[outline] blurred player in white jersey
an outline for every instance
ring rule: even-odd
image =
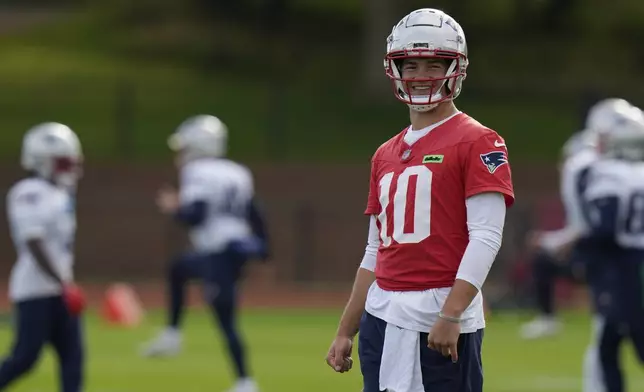
[[[12,270],[9,285],[9,296],[14,305],[16,333],[11,354],[0,364],[0,390],[4,390],[11,383],[32,369],[46,344],[50,344],[56,352],[60,365],[60,390],[64,392],[77,392],[83,390],[83,343],[80,318],[83,302],[82,294],[73,281],[73,250],[76,227],[75,210],[75,188],[81,173],[82,156],[80,143],[75,133],[65,125],[57,123],[43,123],[29,130],[24,137],[21,160],[22,167],[29,172],[29,176],[17,182],[7,193],[7,215],[18,258]]]
[[[587,231],[588,213],[583,207],[581,196],[585,190],[589,168],[598,158],[598,135],[609,131],[618,125],[623,118],[636,109],[627,101],[617,98],[609,98],[596,103],[588,112],[584,130],[572,136],[564,145],[560,181],[560,191],[565,213],[565,228],[547,232],[536,232],[531,239],[531,246],[536,252],[532,263],[535,289],[539,314],[536,318],[522,326],[520,333],[524,339],[535,339],[555,335],[560,331],[562,326],[556,315],[554,294],[556,279],[562,277],[581,283],[584,279],[584,259],[587,255],[586,242],[575,241]]]
[[[172,216],[178,221],[190,228],[192,250],[181,255],[173,262],[169,271],[169,318],[167,328],[143,350],[145,356],[164,356],[177,354],[181,346],[180,324],[184,307],[184,293],[187,282],[191,279],[202,279],[205,299],[212,308],[226,337],[238,380],[233,392],[257,392],[256,383],[249,377],[243,344],[236,324],[237,284],[246,261],[253,259],[268,259],[268,245],[266,228],[255,199],[253,178],[249,168],[225,158],[228,132],[226,127],[216,116],[202,115],[187,119],[169,139],[169,147],[177,153],[177,162],[180,172],[180,188],[178,193],[170,188],[162,189],[157,201],[161,211]]]
[[[359,353],[364,392],[394,391],[399,392],[483,392],[482,344],[485,326],[481,289],[501,245],[506,209],[515,202],[506,142],[499,134],[456,108],[454,101],[460,93],[469,63],[464,31],[455,19],[439,10],[426,8],[413,11],[394,26],[386,42],[385,71],[392,83],[396,98],[407,105],[411,124],[380,146],[372,157],[370,186],[365,214],[370,216],[367,249],[355,279],[353,290],[326,358],[327,364],[338,372],[349,371],[354,338],[359,331]]]
[[[622,372],[620,347],[626,339],[632,342],[640,362],[644,363],[644,116],[638,108],[602,137],[602,159],[594,162],[590,169],[587,187],[583,195],[583,203],[588,211],[589,227],[585,245],[590,251],[585,259],[587,275],[595,316],[592,341],[587,351],[584,366],[584,392],[621,392],[626,391]]]

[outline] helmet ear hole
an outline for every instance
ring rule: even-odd
[[[456,83],[456,78],[452,78],[447,80],[447,83],[445,83],[445,90],[446,96],[452,96],[454,90],[454,86]]]
[[[396,59],[392,61],[397,70],[400,75],[402,75],[402,71],[404,59]]]

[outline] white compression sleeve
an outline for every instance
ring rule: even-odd
[[[379,233],[378,228],[376,222],[376,217],[371,214],[370,219],[367,244],[363,258],[359,267],[374,272],[376,265],[376,257],[380,242],[379,237]]]
[[[469,234],[469,242],[464,253],[456,278],[467,281],[480,290],[483,285],[491,267],[501,246],[503,229],[505,220],[506,210],[505,198],[502,194],[493,192],[474,195],[466,200],[467,218],[467,223]]]

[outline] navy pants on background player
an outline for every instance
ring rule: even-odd
[[[601,375],[603,385],[605,392],[623,392],[627,390],[624,384],[624,376],[622,370],[622,363],[621,359],[622,355],[621,349],[626,342],[630,341],[634,348],[640,363],[644,363],[644,322],[640,321],[636,322],[619,322],[615,320],[607,319],[599,316],[598,327],[595,336],[595,349],[593,354],[599,358],[596,363],[600,366],[597,370]]]
[[[483,375],[481,353],[483,329],[474,333],[461,334],[458,344],[458,363],[453,363],[450,357],[445,357],[440,353],[427,347],[427,333],[420,333],[421,337],[420,353],[421,369],[424,389],[429,392],[483,392]],[[386,322],[364,311],[361,321],[359,333],[359,356],[364,385],[363,392],[380,392],[379,383],[380,366],[384,343]]]
[[[538,310],[545,315],[554,315],[555,311],[555,286],[558,278],[563,278],[575,283],[582,284],[585,280],[586,248],[582,245],[578,245],[573,248],[570,256],[565,260],[559,260],[547,253],[542,251],[536,254],[532,263],[535,290]]]
[[[260,251],[261,244],[246,242],[232,242],[226,250],[220,253],[185,253],[173,262],[169,273],[170,287],[170,313],[169,326],[179,328],[184,307],[185,287],[188,281],[196,279],[202,280],[205,300],[213,310],[220,327],[226,338],[229,351],[234,363],[236,373],[239,378],[246,378],[248,374],[245,358],[245,350],[236,323],[237,293],[237,284],[241,276],[246,261]]]
[[[84,354],[80,318],[70,315],[62,296],[52,296],[16,302],[15,307],[15,314],[14,321],[16,329],[16,333],[11,354],[0,364],[0,390],[4,389],[11,383],[31,370],[39,358],[45,344],[50,343],[56,351],[60,366],[61,392],[78,392],[83,390],[83,360]]]
[[[644,267],[644,251],[626,251],[609,245],[601,248],[597,247],[596,252],[597,257],[588,265],[588,277],[594,310],[598,319],[598,323],[595,334],[595,353],[604,388],[608,392],[621,392],[625,391],[621,360],[621,349],[624,343],[630,340],[634,348],[640,363],[644,364],[644,289],[643,285]]]

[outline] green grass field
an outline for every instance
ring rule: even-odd
[[[212,328],[210,315],[201,310],[194,310],[187,316],[185,334],[186,343],[184,352],[177,358],[152,360],[139,357],[137,351],[140,343],[156,334],[161,319],[160,314],[151,315],[141,327],[130,330],[107,327],[94,317],[87,318],[88,364],[87,391],[92,392],[177,392],[224,391],[232,383],[231,374],[220,340],[218,331]],[[359,369],[347,374],[334,374],[325,364],[324,357],[333,334],[339,311],[323,310],[250,310],[245,312],[242,320],[252,359],[252,368],[264,392],[298,392],[359,391],[361,386]],[[517,338],[517,328],[525,317],[513,315],[494,315],[489,321],[484,349],[484,361],[486,372],[486,392],[579,391],[582,357],[589,338],[589,319],[584,313],[566,314],[567,323],[565,332],[557,338],[527,343]],[[57,371],[49,349],[32,374],[17,384],[13,392],[50,392],[57,381]],[[644,375],[637,367],[629,346],[625,353],[628,366],[630,391],[644,391]],[[11,329],[5,328],[0,331],[3,348],[8,347],[11,337]]]

